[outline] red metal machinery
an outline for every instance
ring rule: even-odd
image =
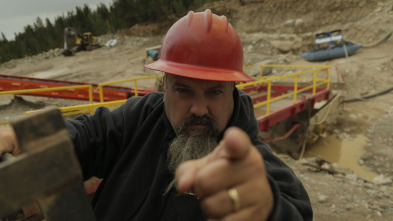
[[[100,101],[99,92],[97,89],[99,84],[77,82],[58,80],[48,79],[44,79],[28,77],[13,76],[7,75],[0,75],[0,91],[10,91],[17,90],[36,89],[47,88],[65,86],[88,85],[92,85],[94,89],[93,90],[93,101]],[[89,88],[82,88],[80,89],[75,89],[56,91],[41,92],[24,94],[25,95],[59,98],[82,100],[89,100]],[[113,86],[103,86],[104,101],[113,101],[126,99],[134,95],[135,91],[134,89],[129,87]],[[154,90],[150,89],[138,89],[138,95],[142,96]]]
[[[329,99],[330,91],[329,89],[321,88],[316,88],[316,92],[312,95],[304,96],[300,100],[296,102],[282,107],[271,112],[270,113],[259,118],[257,117],[259,129],[261,131],[268,131],[270,127],[284,120],[289,118],[293,118],[299,113],[307,109],[306,102],[310,103],[311,108],[313,108],[315,103],[320,101]],[[293,86],[271,85],[271,98],[277,97],[290,92],[293,91]],[[267,85],[258,85],[241,89],[247,93],[255,92],[260,93],[267,90]],[[252,98],[253,103],[256,104],[267,100],[267,94],[261,94]],[[299,91],[305,87],[298,87]]]

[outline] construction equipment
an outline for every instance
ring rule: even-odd
[[[151,57],[153,61],[157,61],[158,59],[161,48],[161,45],[158,45],[144,49],[146,50],[146,59],[150,57]]]
[[[95,218],[82,182],[82,176],[80,167],[62,117],[58,109],[53,108],[29,116],[13,122],[12,124],[17,138],[19,149],[23,152],[19,155],[6,160],[0,163],[0,193],[0,221],[4,217],[13,214],[23,207],[37,201],[46,220],[54,220],[59,221],[74,220],[89,221],[95,220]]]
[[[64,30],[64,48],[63,55],[66,56],[71,56],[75,53],[82,50],[86,51],[90,51],[98,48],[101,47],[97,42],[97,37],[93,36],[91,32],[84,32],[83,34],[71,27],[66,27]]]
[[[304,53],[300,56],[309,61],[324,61],[331,60],[336,58],[347,57],[352,55],[363,46],[360,44],[354,44],[350,42],[344,40],[342,30],[338,29],[339,30],[335,30],[326,32],[317,33],[315,37],[315,42],[314,49],[310,51]]]

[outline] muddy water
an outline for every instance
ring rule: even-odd
[[[310,147],[308,149],[305,153],[304,157],[313,157],[318,156],[327,161],[331,163],[336,163],[342,168],[347,168],[351,170],[358,176],[367,179],[371,181],[377,174],[369,170],[365,167],[358,164],[359,160],[364,153],[364,148],[367,143],[367,137],[362,135],[358,135],[354,138],[346,138],[342,140],[338,139],[335,134],[327,137],[321,142],[317,143]]]

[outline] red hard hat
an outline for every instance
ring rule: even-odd
[[[255,80],[243,72],[243,51],[241,42],[234,28],[228,22],[225,16],[220,17],[214,14],[208,9],[203,12],[195,13],[191,11],[185,16],[176,22],[168,31],[161,47],[159,59],[156,61],[145,65],[146,68],[181,76],[205,80],[238,82],[243,81],[251,81]]]

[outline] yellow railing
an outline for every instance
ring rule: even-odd
[[[0,126],[5,125],[7,125],[11,123],[8,121],[4,122],[0,122]]]
[[[100,102],[104,102],[103,89],[104,86],[118,84],[118,83],[122,83],[132,81],[134,81],[134,85],[135,97],[138,97],[138,88],[137,81],[139,80],[152,79],[162,77],[162,75],[153,75],[155,76],[141,77],[133,78],[116,81],[109,82],[103,83],[98,84],[98,88],[100,97]]]
[[[54,87],[35,89],[30,89],[20,90],[8,91],[0,92],[0,95],[11,95],[33,93],[45,92],[52,91],[71,90],[79,89],[84,88],[88,88],[89,92],[89,103],[92,104],[93,102],[93,89],[92,85],[78,85],[76,86],[66,86]],[[93,108],[90,108],[89,111],[92,115],[94,112]],[[4,125],[9,124],[9,122],[2,122],[0,125]]]
[[[59,108],[63,115],[63,116],[67,116],[80,114],[89,112],[93,114],[95,108],[103,106],[108,107],[116,106],[122,104],[126,102],[126,100],[120,100],[116,101],[104,102],[104,98],[103,89],[104,86],[112,85],[120,83],[128,82],[133,81],[134,83],[134,96],[138,98],[138,87],[137,82],[138,80],[142,80],[158,78],[162,77],[162,75],[153,75],[155,76],[139,77],[133,78],[120,80],[116,81],[102,83],[98,84],[98,86],[96,90],[100,90],[99,91],[100,102],[92,104],[78,105],[70,107],[61,107]],[[39,110],[35,111],[31,111],[25,113],[28,114],[39,111]],[[92,111],[89,110],[94,110]]]
[[[312,89],[313,96],[316,92],[317,87],[325,84],[327,89],[331,88],[330,87],[331,67],[323,65],[268,65],[255,65],[243,67],[246,69],[249,68],[254,68],[259,67],[260,71],[259,80],[247,83],[242,83],[237,85],[237,88],[242,89],[251,86],[267,84],[267,97],[266,101],[261,102],[254,105],[254,109],[266,105],[266,114],[270,114],[270,105],[271,103],[288,97],[293,96],[293,103],[296,103],[297,99],[297,95],[302,92]],[[293,84],[293,92],[284,94],[273,98],[271,98],[271,94],[272,82],[287,79],[295,77]],[[312,68],[312,69],[294,73],[276,77],[263,77],[263,71],[262,71],[264,67],[268,67],[299,68]],[[312,82],[312,85],[298,90],[299,77],[310,73],[314,73],[312,78],[302,78],[303,82]],[[328,70],[327,78],[317,78],[318,74],[321,70]]]
[[[98,84],[98,87],[94,90],[99,90],[100,102],[98,103],[93,103],[93,89],[92,85],[65,86],[57,87],[46,88],[34,89],[20,90],[0,92],[0,95],[19,94],[42,92],[52,91],[67,90],[83,88],[89,88],[89,104],[73,106],[71,107],[62,107],[58,108],[62,111],[63,116],[75,115],[83,113],[87,113],[94,114],[95,108],[102,106],[110,107],[118,105],[125,103],[126,100],[113,101],[109,102],[103,102],[104,98],[103,91],[104,86],[116,84],[126,82],[133,81],[135,86],[134,90],[135,92],[134,96],[137,97],[138,95],[138,88],[137,81],[139,80],[152,79],[161,77],[164,75],[153,75],[155,76],[139,77],[133,78],[116,81],[111,82],[107,82]],[[0,122],[0,125],[6,125],[11,122]],[[29,111],[25,114],[36,112],[41,110],[34,111]]]
[[[318,65],[278,65],[266,64],[260,65],[245,66],[244,69],[255,68],[260,68],[260,73],[257,81],[246,83],[241,83],[236,86],[240,89],[247,87],[257,85],[267,84],[267,100],[254,105],[254,109],[266,105],[266,114],[270,113],[270,105],[271,103],[290,96],[293,96],[293,102],[296,102],[298,94],[304,91],[312,89],[312,93],[316,94],[316,88],[321,85],[326,84],[326,89],[330,89],[330,78],[331,70],[330,66]],[[134,81],[135,98],[138,96],[138,88],[137,81],[140,80],[158,78],[163,76],[161,75],[155,75],[153,76],[133,78],[110,82],[100,83],[97,88],[99,90],[100,102],[93,104],[93,89],[91,85],[66,86],[62,87],[23,90],[0,92],[0,95],[11,94],[20,94],[61,90],[65,90],[81,88],[89,88],[89,104],[69,107],[59,107],[64,116],[75,115],[83,113],[88,113],[93,114],[95,108],[103,106],[110,107],[123,104],[126,100],[113,101],[109,102],[104,102],[103,87],[108,85],[112,85],[120,83]],[[271,90],[273,82],[295,77],[293,91],[277,97],[271,98]],[[312,68],[312,69],[277,77],[263,77],[263,67],[282,68]],[[312,85],[298,90],[299,77],[313,72],[313,77],[308,79],[306,78],[302,78],[303,82],[306,81],[312,82]],[[328,78],[317,79],[318,72],[325,69],[328,70]],[[0,125],[10,124],[8,122],[2,122]],[[28,111],[27,114],[37,111]]]
[[[8,95],[13,94],[11,95],[22,94],[32,93],[45,92],[51,91],[70,90],[85,88],[88,88],[89,90],[89,102],[92,103],[93,103],[93,94],[92,85],[79,85],[75,86],[66,86],[54,87],[35,89],[26,89],[22,90],[6,91],[0,92],[0,95]]]
[[[117,101],[103,102],[91,104],[81,105],[72,106],[68,107],[61,107],[59,108],[62,113],[63,116],[77,115],[79,114],[86,113],[90,112],[91,109],[104,106],[107,107],[111,107],[120,105],[126,102],[126,100],[119,100]],[[38,110],[24,112],[27,114],[29,114],[37,112],[44,110],[45,109],[42,109]],[[92,114],[95,112],[91,113]]]

